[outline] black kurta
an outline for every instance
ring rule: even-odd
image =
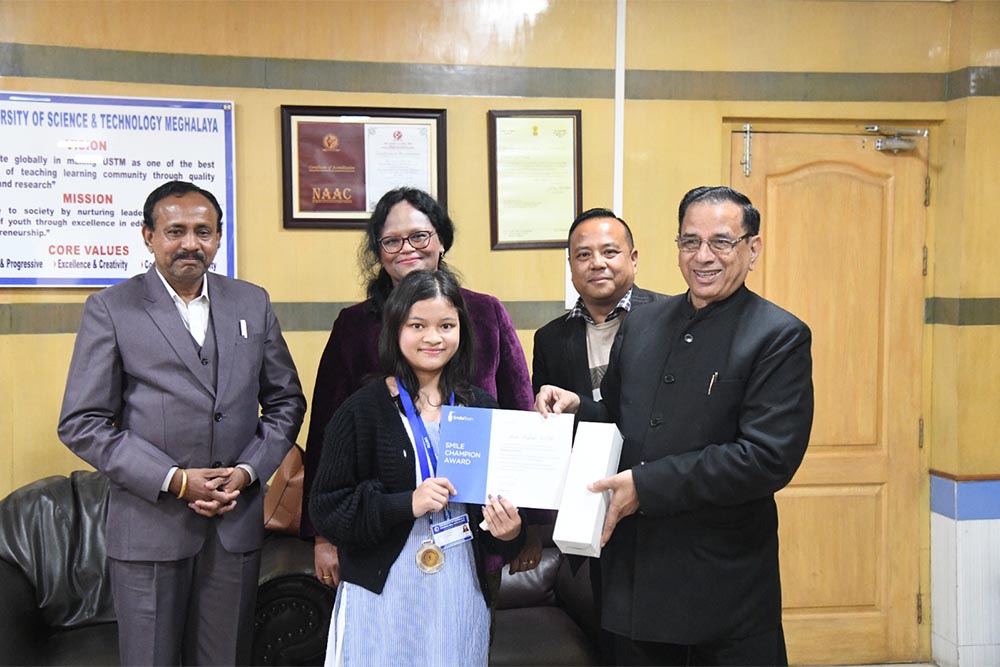
[[[695,311],[684,294],[650,304],[629,315],[617,336],[602,389],[603,403],[584,400],[579,418],[591,421],[615,421],[625,438],[619,470],[632,469],[640,504],[639,512],[619,522],[601,557],[604,585],[603,627],[636,640],[689,644],[749,636],[779,628],[781,613],[776,506],[772,495],[790,481],[801,461],[809,439],[813,412],[811,334],[805,323],[741,286],[730,298]]]

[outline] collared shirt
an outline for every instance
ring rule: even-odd
[[[208,293],[208,284],[207,275],[203,276],[202,287],[199,296],[187,303],[180,297],[159,271],[158,266],[155,273],[160,279],[178,310],[185,326],[199,346],[203,346],[207,331],[210,312],[210,303]]]
[[[605,318],[605,322],[611,321],[616,319],[624,313],[630,312],[631,308],[632,287],[623,296],[619,302]],[[578,297],[577,301],[574,307],[567,316],[567,320],[570,319],[581,317],[589,324],[595,324],[595,321],[589,312],[582,298]]]

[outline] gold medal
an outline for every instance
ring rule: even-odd
[[[430,540],[426,540],[421,546],[416,553],[416,562],[418,569],[427,574],[432,574],[441,570],[444,564],[444,551]]]

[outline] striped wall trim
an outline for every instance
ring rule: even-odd
[[[0,335],[73,333],[77,330],[82,310],[82,303],[16,303],[12,304],[0,304]],[[1000,325],[1000,298],[959,299],[955,298],[931,297],[925,300],[925,323],[964,326]],[[285,331],[328,331],[342,308],[351,304],[346,302],[275,302],[273,306]],[[562,301],[509,301],[504,303],[516,327],[521,330],[535,330],[554,318],[567,313]]]
[[[79,326],[83,308],[83,303],[18,303],[14,304],[0,304],[0,335],[26,335],[75,333]],[[284,332],[328,332],[342,308],[352,304],[345,302],[274,302],[273,307]],[[554,318],[567,312],[561,301],[511,301],[504,304],[518,329],[535,330]]]
[[[0,304],[0,335],[27,335],[77,333],[83,308],[83,303],[19,303],[17,304]]]
[[[947,100],[951,100],[972,97],[993,97],[1000,96],[1000,67],[989,67],[984,66],[966,68],[952,72],[947,75]]]
[[[419,94],[459,96],[581,98],[613,99],[615,75],[611,69],[516,67],[369,62],[196,55],[54,46],[0,42],[0,76],[264,89],[315,90],[366,93]],[[633,70],[626,71],[626,98],[643,100],[850,101],[895,102],[932,102],[984,96],[1000,96],[1000,67],[968,67],[947,73],[789,72],[732,72]]]
[[[273,302],[272,307],[284,332],[294,332],[330,331],[333,323],[343,308],[352,305],[352,303],[342,302],[325,302],[317,303],[295,302]]]
[[[961,298],[931,297],[925,300],[925,323],[964,326],[1000,325],[1000,298]]]
[[[613,70],[560,68],[539,68],[368,62],[194,55],[0,43],[0,76],[47,78],[266,89],[317,90],[366,93],[587,98],[614,98]]]
[[[0,335],[73,333],[78,329],[83,303],[15,303],[0,305]],[[932,297],[925,300],[925,323],[932,324],[967,326],[1000,325],[1000,298],[961,299],[938,297]],[[351,304],[344,302],[275,302],[273,306],[285,331],[294,332],[328,331],[342,308]],[[506,301],[505,305],[517,329],[533,331],[553,319],[567,312],[562,301]]]
[[[1000,479],[969,481],[961,482],[931,474],[930,482],[931,512],[959,521],[974,520],[991,520],[1000,519]]]
[[[933,102],[947,99],[947,75],[931,73],[834,73],[812,72],[711,72],[689,71],[641,71],[633,70],[626,73],[626,97],[630,99],[661,100],[679,99],[693,100],[788,101],[814,102],[841,101],[918,102]]]
[[[985,481],[1000,481],[1000,473],[994,474],[955,474],[932,468],[928,473],[933,477],[937,477],[956,482]]]

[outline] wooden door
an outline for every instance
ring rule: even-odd
[[[784,621],[790,660],[798,664],[847,664],[912,661],[919,657],[917,596],[919,591],[919,433],[924,289],[922,271],[925,224],[926,139],[920,139],[916,151],[896,154],[876,152],[871,135],[753,133],[751,175],[745,176],[739,162],[743,152],[743,134],[733,133],[731,184],[748,195],[762,213],[763,254],[747,285],[802,318],[812,329],[816,411],[811,440],[804,462],[790,486],[778,494]]]

